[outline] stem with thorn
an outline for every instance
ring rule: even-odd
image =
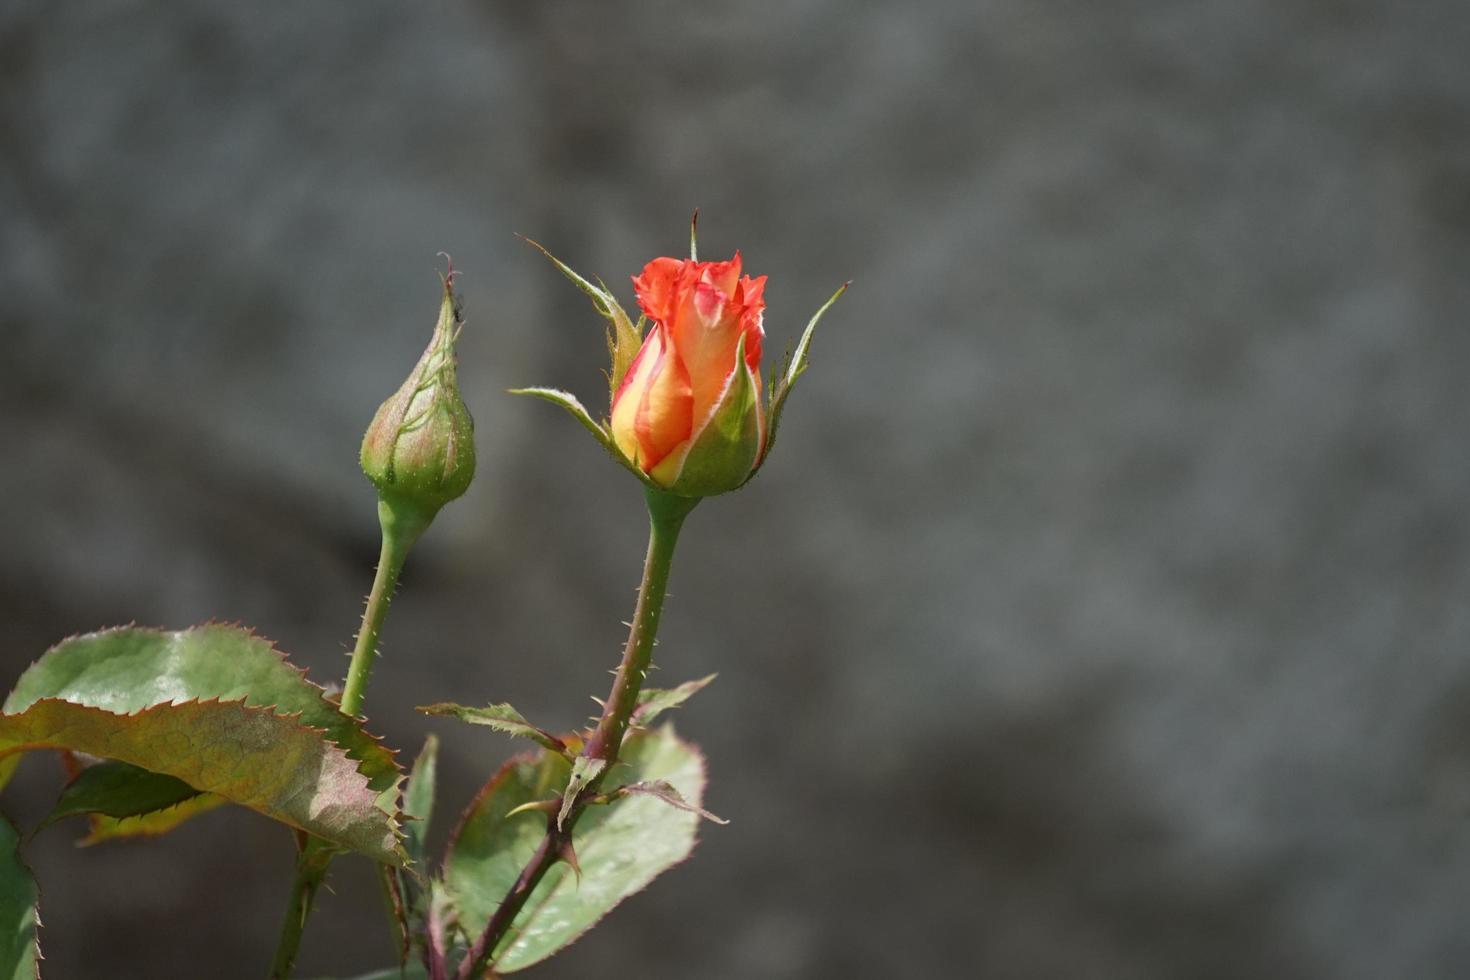
[[[410,548],[427,526],[433,515],[424,516],[419,509],[408,506],[397,506],[381,498],[378,507],[382,536],[380,558],[353,652],[339,707],[342,713],[351,717],[359,717],[371,669],[378,651],[378,640],[400,574]],[[302,835],[293,885],[270,976],[272,980],[286,980],[294,964],[306,923],[335,853],[333,846],[321,840]],[[381,867],[380,876],[392,873],[387,867]]]
[[[647,493],[650,528],[649,543],[635,611],[621,661],[597,725],[583,752],[584,757],[604,763],[596,776],[583,787],[559,822],[557,813],[549,813],[546,833],[519,876],[460,964],[458,980],[469,980],[482,975],[493,954],[540,881],[559,860],[576,866],[571,832],[589,801],[598,794],[602,780],[615,764],[652,656],[675,548],[684,519],[699,500],[650,489]]]
[[[270,973],[271,980],[286,980],[291,972],[303,933],[317,893],[324,881],[332,855],[329,849],[317,845],[317,840],[298,833],[299,845],[296,873],[288,906]]]
[[[410,548],[432,519],[432,515],[426,517],[416,508],[391,503],[380,498],[379,511],[382,539],[379,562],[351,660],[340,703],[341,712],[351,717],[359,716],[371,670],[377,654],[379,636],[401,571]]]

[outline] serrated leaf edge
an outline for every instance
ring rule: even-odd
[[[717,679],[719,673],[712,673],[703,677],[684,682],[672,688],[651,688],[642,690],[631,716],[631,723],[636,726],[645,727],[665,711],[680,708],[687,701]],[[682,691],[683,695],[675,702],[650,711],[644,710],[652,702],[653,696],[662,693],[674,693]]]
[[[356,762],[341,746],[327,736],[327,730],[299,723],[300,713],[278,713],[261,706],[245,704],[245,699],[222,699],[218,698],[173,700],[162,701],[128,714],[116,712],[64,698],[41,698],[33,702],[20,712],[0,713],[0,718],[21,716],[43,703],[64,704],[86,711],[118,718],[139,718],[151,713],[182,706],[215,704],[236,706],[243,712],[257,712],[297,724],[297,728],[321,737],[323,742],[340,752],[344,758]],[[375,808],[387,818],[388,826],[395,840],[394,851],[400,859],[407,858],[401,845],[406,836],[400,825],[398,812],[385,810],[375,803]],[[64,749],[68,747],[48,741],[20,743],[9,748],[0,748],[0,759],[30,751],[50,749]],[[364,788],[380,800],[387,790],[375,790],[367,776],[355,765],[353,770],[364,779]],[[257,810],[269,819],[291,826],[296,825]],[[251,805],[226,798],[230,802],[256,811]],[[134,762],[141,768],[147,768],[145,764]],[[186,782],[190,781],[181,776],[175,776]],[[202,789],[201,793],[213,792]]]
[[[279,648],[273,640],[242,623],[210,619],[196,625],[179,629],[149,626],[137,626],[136,622],[73,634],[51,645],[21,672],[22,677],[47,657],[69,643],[96,638],[129,631],[156,634],[162,637],[185,634],[196,630],[217,629],[236,631],[263,643],[266,650],[271,653],[307,687],[313,689],[324,706],[342,717],[366,739],[385,754],[391,770],[382,775],[392,775],[395,781],[376,789],[385,792],[401,782],[405,775],[397,758],[401,751],[387,745],[385,737],[373,734],[359,721],[341,713],[335,703],[327,697],[327,689],[310,679],[308,669],[292,662],[287,653]],[[370,761],[353,747],[348,746],[331,737],[330,730],[302,725],[319,733],[359,764],[358,772],[373,781],[361,768]],[[280,705],[252,704],[247,708],[263,708],[280,717],[299,718],[302,712],[285,712],[277,710]],[[193,701],[218,701],[232,704],[236,699],[226,700],[215,698],[157,702],[141,710],[168,703],[184,704]],[[92,708],[82,701],[69,702]],[[38,700],[70,700],[63,697]],[[246,698],[238,700],[243,704]]]
[[[561,755],[571,761],[572,755],[565,742],[550,732],[533,724],[508,702],[498,703],[481,708],[463,705],[453,702],[440,702],[432,704],[416,706],[414,710],[436,717],[452,717],[467,724],[488,728],[516,738],[524,738],[535,742],[548,750]],[[514,714],[515,718],[501,718],[487,717],[484,713],[502,708]]]
[[[146,839],[161,836],[177,829],[182,824],[178,824],[154,830],[141,829],[123,833],[108,833],[100,836],[96,821],[97,814],[92,814],[91,828],[87,835],[76,840],[75,847],[84,848],[132,839]],[[202,797],[207,797],[216,802],[201,808],[194,816],[201,816],[218,808],[233,803],[228,798],[214,793],[199,792],[192,796],[169,806],[122,818],[108,818],[120,825],[131,821],[162,814],[199,802]]]
[[[609,804],[619,798],[631,795],[647,795],[682,811],[692,813],[720,825],[728,825],[729,821],[685,800],[677,788],[666,780],[655,780],[651,782],[646,781],[620,786],[603,795]]]

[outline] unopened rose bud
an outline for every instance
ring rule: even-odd
[[[452,290],[453,268],[444,279],[444,295],[437,324],[427,348],[401,388],[379,407],[363,439],[360,461],[364,472],[379,492],[381,505],[406,524],[426,526],[441,507],[465,493],[474,475],[475,461],[472,419],[460,395],[456,381],[454,345],[463,322],[457,297]]]
[[[634,281],[637,299],[653,325],[611,402],[610,434],[623,454],[656,484],[681,496],[697,497],[722,493],[744,484],[761,460],[766,434],[759,370],[763,338],[764,278],[742,277],[739,253],[726,263],[660,258],[651,261]]]
[[[771,451],[792,386],[808,366],[813,333],[820,319],[848,287],[845,283],[814,314],[778,372],[772,373],[769,393],[763,398],[759,371],[762,352],[765,277],[742,276],[740,254],[725,262],[699,262],[695,256],[694,226],[691,221],[691,256],[687,261],[665,257],[653,259],[633,281],[643,315],[634,325],[606,286],[585,279],[538,244],[531,242],[591,299],[596,310],[609,321],[608,344],[612,359],[608,374],[612,391],[610,418],[598,422],[570,392],[548,387],[513,388],[513,393],[537,396],[563,407],[650,490],[650,501],[693,501],[739,488],[755,475]]]

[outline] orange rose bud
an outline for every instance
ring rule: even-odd
[[[761,460],[766,434],[759,368],[762,349],[765,277],[742,276],[739,252],[728,262],[708,262],[657,257],[633,280],[639,304],[653,324],[611,401],[610,434],[623,455],[656,484],[680,496],[695,497],[724,493],[745,483]]]

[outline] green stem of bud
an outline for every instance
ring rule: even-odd
[[[367,602],[340,702],[341,712],[355,718],[360,715],[366,688],[378,651],[379,637],[403,566],[412,545],[428,526],[434,515],[424,513],[420,507],[380,494],[378,510],[382,534],[380,557],[372,589]]]
[[[625,650],[597,727],[584,752],[589,758],[605,760],[604,774],[614,764],[651,660],[675,548],[683,520],[700,500],[649,489],[647,494],[650,523],[650,535],[643,576],[633,620]]]
[[[342,713],[352,717],[360,716],[366,688],[378,650],[379,637],[403,566],[412,545],[429,525],[435,515],[414,503],[380,492],[378,509],[381,531],[381,545],[379,562],[358,635],[339,707]],[[286,980],[297,956],[304,928],[335,852],[331,845],[317,838],[307,838],[302,842],[290,899],[271,972],[271,980]]]

